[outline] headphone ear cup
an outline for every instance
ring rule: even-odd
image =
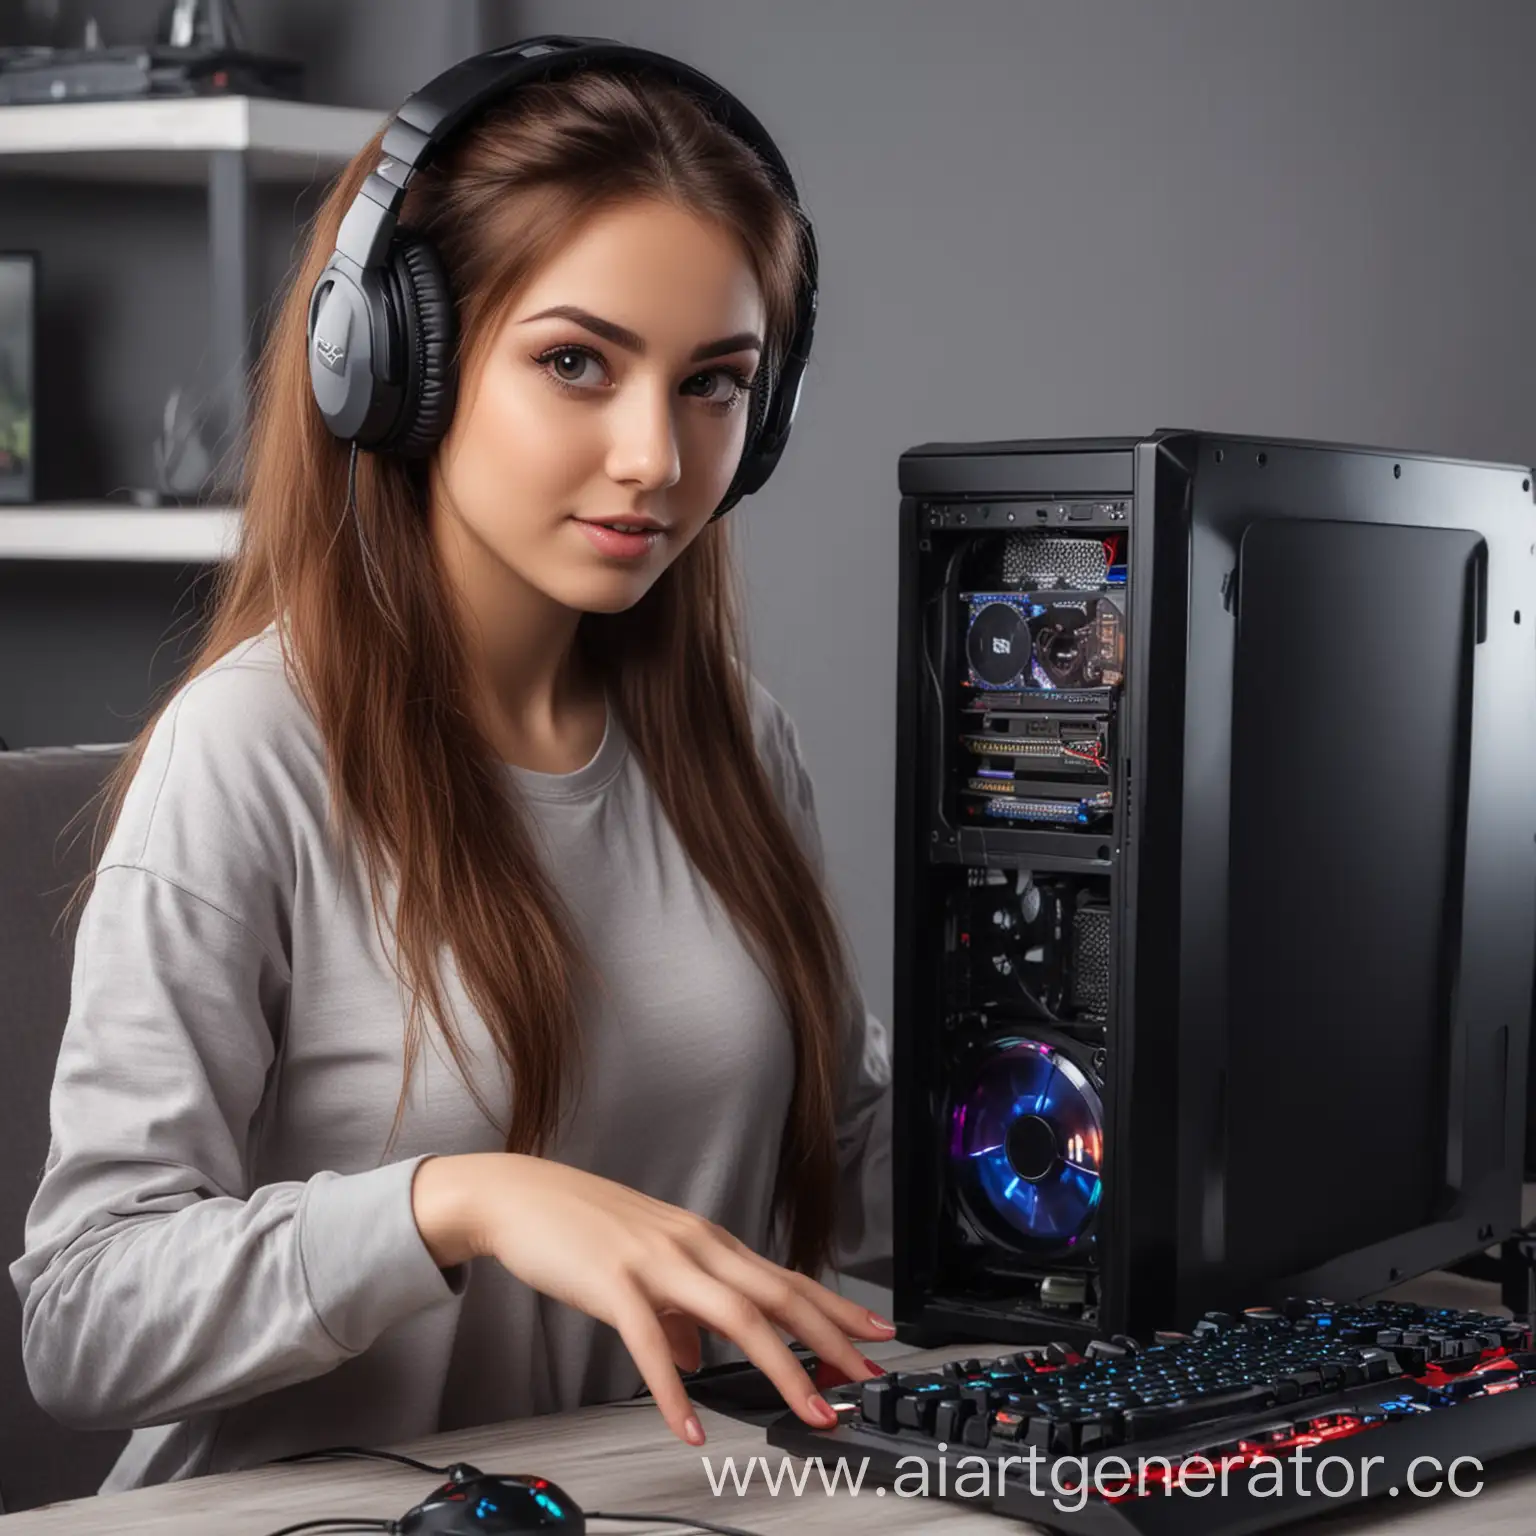
[[[760,367],[760,376],[754,380],[755,387],[751,397],[748,429],[744,443],[743,462],[747,461],[755,452],[760,441],[765,420],[779,381],[771,363],[765,358]]]
[[[423,240],[401,239],[391,257],[392,284],[402,323],[401,333],[406,349],[407,386],[399,420],[385,447],[404,458],[426,457],[442,438],[452,418],[456,395],[457,316],[446,272],[434,246]]]
[[[749,401],[748,427],[745,435],[741,458],[726,494],[710,521],[717,520],[734,506],[743,493],[739,488],[748,476],[778,380],[770,364],[765,360],[760,366]]]

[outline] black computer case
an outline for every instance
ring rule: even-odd
[[[1082,1338],[1190,1325],[1206,1308],[1242,1308],[1293,1294],[1358,1298],[1487,1246],[1518,1224],[1536,924],[1536,525],[1529,469],[1356,447],[1165,430],[1140,438],[921,445],[901,456],[895,971],[895,1315],[906,1340]]]

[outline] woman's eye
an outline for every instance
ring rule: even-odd
[[[598,364],[595,355],[580,348],[562,347],[545,354],[537,360],[548,369],[557,381],[569,385],[581,385],[593,383],[594,379],[585,376],[587,366]]]
[[[695,384],[701,381],[706,385],[705,389],[692,391],[711,403],[720,403],[732,399],[737,391],[744,387],[743,376],[734,370],[721,368],[693,375],[688,384]],[[708,388],[713,383],[714,389]]]

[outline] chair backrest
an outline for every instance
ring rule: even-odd
[[[72,892],[89,870],[96,807],[85,809],[120,756],[121,749],[47,748],[0,753],[0,1069],[0,1247],[6,1267],[23,1252],[25,1217],[45,1164],[49,1141],[48,1095],[68,1011],[74,932],[59,921]],[[60,1425],[37,1406],[25,1379],[20,1350],[20,1302],[7,1276],[0,1271],[0,1510],[8,1512],[95,1493],[127,1438],[124,1432],[83,1432]]]

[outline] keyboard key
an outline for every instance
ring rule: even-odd
[[[912,1428],[930,1435],[934,1432],[938,1399],[929,1393],[907,1393],[898,1399],[894,1408],[897,1426]]]
[[[1069,1456],[1078,1454],[1078,1438],[1080,1426],[1076,1420],[1056,1420],[1050,1434],[1048,1447],[1052,1455],[1061,1456]]]
[[[1079,1451],[1083,1454],[1103,1450],[1120,1443],[1122,1434],[1111,1417],[1087,1419],[1081,1426],[1079,1437]]]
[[[1052,1448],[1052,1438],[1058,1421],[1051,1415],[1034,1414],[1029,1418],[1022,1443],[1036,1448],[1045,1454],[1051,1455],[1056,1454]]]
[[[1127,1358],[1129,1351],[1122,1345],[1095,1339],[1088,1344],[1085,1351],[1085,1358],[1095,1360]]]
[[[1248,1412],[1257,1412],[1276,1404],[1277,1398],[1275,1386],[1264,1384],[1188,1399],[1177,1399],[1163,1404],[1126,1410],[1124,1417],[1125,1437],[1127,1441],[1143,1440]]]
[[[1026,1432],[1028,1422],[1022,1415],[1004,1410],[993,1415],[990,1427],[990,1439],[1006,1444],[1017,1444]]]
[[[1325,1393],[1343,1389],[1346,1384],[1346,1366],[1349,1362],[1327,1359],[1318,1362],[1316,1368],[1321,1379],[1321,1388]]]
[[[974,1403],[953,1397],[945,1397],[938,1400],[935,1412],[934,1436],[937,1441],[954,1444],[960,1438],[964,1425],[977,1411]]]
[[[861,1409],[863,1419],[878,1428],[888,1431],[895,1431],[896,1425],[897,1387],[888,1379],[881,1378],[866,1382],[862,1386]]]
[[[1392,1355],[1377,1346],[1359,1350],[1366,1381],[1373,1382],[1383,1380],[1390,1376],[1400,1374],[1400,1368]]]

